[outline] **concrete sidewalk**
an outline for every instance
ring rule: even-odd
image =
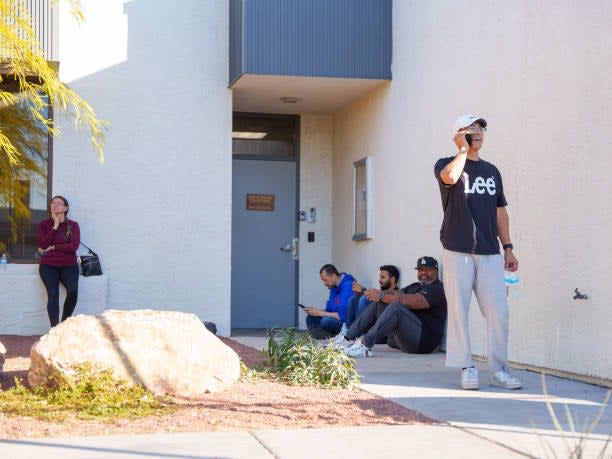
[[[480,375],[480,391],[466,391],[459,388],[459,371],[444,366],[445,354],[417,355],[404,354],[383,345],[375,346],[373,358],[358,360],[357,367],[362,379],[362,389],[376,394],[452,426],[477,438],[504,446],[507,450],[534,457],[568,457],[567,448],[577,443],[582,435],[571,434],[572,430],[583,433],[600,412],[607,393],[606,388],[546,375],[545,382],[549,396],[544,395],[540,374],[529,371],[513,370],[523,383],[522,390],[505,390],[488,385],[489,375],[486,363],[477,363]],[[612,408],[608,407],[590,437],[584,457],[597,457],[612,431]],[[548,401],[558,416],[564,434],[557,430],[547,408]],[[605,458],[612,458],[612,444]],[[566,407],[571,414],[571,421],[567,416]]]
[[[364,427],[234,432],[185,433],[0,441],[0,457],[65,459],[80,458],[289,458],[401,458],[412,457],[425,458],[570,457],[568,450],[577,440],[570,434],[562,435],[556,431],[546,408],[546,401],[551,401],[566,430],[571,430],[563,410],[564,404],[569,407],[577,428],[582,428],[586,419],[594,420],[607,393],[605,388],[547,376],[549,397],[542,396],[540,374],[524,371],[515,371],[524,383],[524,389],[517,391],[495,389],[486,385],[488,375],[484,365],[479,365],[482,389],[478,391],[464,391],[458,388],[458,371],[444,367],[444,354],[422,355],[403,354],[384,346],[376,346],[374,358],[358,359],[357,366],[362,378],[362,388],[440,421],[439,425],[378,426]],[[612,431],[612,410],[607,408],[595,432],[585,444],[583,458],[596,457],[605,445],[606,438]],[[265,344],[265,337],[239,337],[237,341],[261,349]],[[612,458],[612,445],[604,457]]]
[[[402,426],[288,430],[277,430],[246,432],[215,432],[67,438],[60,439],[0,441],[0,456],[6,458],[83,459],[107,459],[163,458],[174,459],[199,458],[265,459],[282,458],[293,459],[332,458],[368,459],[377,458],[434,457],[463,458],[522,457],[488,441],[478,439],[451,426],[435,426],[410,425]]]

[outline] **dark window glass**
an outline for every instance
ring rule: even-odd
[[[22,101],[14,105],[0,104],[0,124],[3,130],[23,157],[22,161],[29,164],[29,167],[15,170],[3,157],[2,172],[3,178],[11,175],[6,172],[12,168],[14,179],[2,186],[15,196],[19,206],[29,209],[32,218],[25,220],[19,220],[20,211],[0,198],[0,250],[7,253],[11,262],[32,261],[37,258],[36,228],[38,223],[48,216],[47,205],[49,198],[47,188],[47,179],[49,148],[49,137],[45,128],[38,122],[34,120],[27,104]],[[17,228],[16,232],[11,224],[11,220],[17,220]],[[47,119],[49,112],[44,114]]]
[[[232,150],[234,155],[272,156],[277,157],[295,157],[295,136],[296,120],[291,118],[275,118],[253,117],[235,114],[233,118],[232,141]]]

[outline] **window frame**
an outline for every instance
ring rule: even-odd
[[[49,204],[52,193],[53,163],[53,135],[47,131],[46,185],[46,205],[45,212],[49,213]],[[13,243],[11,240],[12,230],[7,220],[8,228],[8,234],[9,236],[6,242],[6,252],[9,258],[11,264],[38,264],[38,258],[35,253],[28,257],[14,255],[15,246],[19,244],[19,237],[17,242]],[[47,115],[50,120],[54,121],[54,112],[52,104],[49,102],[47,109]],[[9,216],[12,209],[6,207]],[[30,223],[31,224],[37,225],[38,222],[33,222],[31,218]]]
[[[353,185],[352,189],[353,201],[353,231],[352,240],[355,241],[367,240],[373,238],[372,217],[373,204],[372,193],[372,157],[366,156],[354,162],[353,163]],[[365,189],[358,189],[358,175],[360,167],[364,167],[363,178]],[[365,231],[358,232],[358,218],[361,218],[365,227]],[[358,207],[359,203],[357,198],[358,192],[362,192],[362,198],[363,206]]]

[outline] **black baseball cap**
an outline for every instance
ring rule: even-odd
[[[420,257],[417,261],[417,266],[414,268],[417,269],[424,267],[430,267],[434,268],[438,271],[438,263],[436,259],[432,257],[428,256],[422,256],[424,257]]]

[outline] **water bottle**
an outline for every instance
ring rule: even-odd
[[[6,253],[2,253],[2,255],[0,258],[0,268],[4,273],[7,269],[8,259]]]
[[[510,299],[516,299],[520,297],[520,280],[518,274],[515,272],[504,271],[504,282],[506,287],[507,293],[507,297]]]
[[[519,284],[520,280],[517,273],[516,272],[504,271],[504,280],[506,287],[517,285]]]

